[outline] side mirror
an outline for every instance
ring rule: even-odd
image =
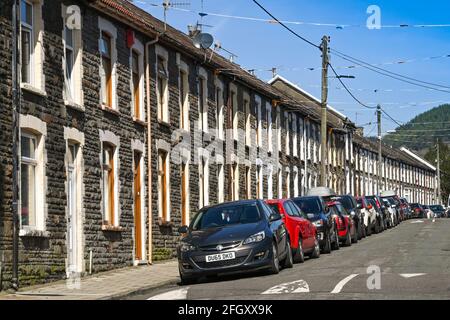
[[[314,219],[315,215],[311,213],[308,213],[307,216],[307,218],[311,220],[312,219]]]
[[[188,226],[182,226],[178,228],[178,232],[181,234],[185,234],[188,233],[189,229]]]
[[[272,213],[269,218],[269,222],[271,222],[279,220],[282,218],[280,214],[276,213]]]

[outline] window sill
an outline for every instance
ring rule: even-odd
[[[124,228],[119,226],[115,226],[111,225],[103,224],[101,228],[103,232],[104,231],[115,232],[120,232],[124,231]]]
[[[171,126],[170,123],[164,120],[158,119],[158,124],[164,126],[171,128],[169,127]]]
[[[85,108],[81,105],[77,103],[70,100],[65,100],[64,102],[66,107],[70,107],[70,108],[75,110],[84,112],[85,110]]]
[[[19,232],[19,236],[21,237],[25,237],[44,238],[48,238],[50,237],[50,233],[48,231],[44,231],[33,229],[21,229]]]
[[[101,104],[100,107],[103,111],[110,113],[114,115],[119,116],[120,114],[121,113],[117,110],[113,109],[113,108],[106,105]]]
[[[21,89],[29,92],[36,95],[43,97],[47,97],[47,93],[43,90],[32,85],[27,83],[21,83],[20,88],[21,86]]]
[[[146,121],[133,117],[133,122],[137,124],[145,127],[145,125],[146,127],[148,123]]]

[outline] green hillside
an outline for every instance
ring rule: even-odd
[[[395,133],[386,134],[383,138],[384,142],[395,147],[399,147],[404,146],[410,149],[418,151],[423,154],[431,145],[436,143],[436,139],[438,138],[443,142],[450,145],[450,104],[444,104],[423,113],[417,116],[405,124],[397,128]]]

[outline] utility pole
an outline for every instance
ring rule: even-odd
[[[320,172],[321,176],[321,185],[327,188],[327,123],[327,109],[328,87],[328,66],[329,62],[328,49],[329,37],[325,35],[322,39],[321,49],[322,53],[322,86],[321,109],[321,168]]]
[[[377,114],[378,134],[378,177],[377,181],[378,187],[378,193],[381,193],[382,169],[382,136],[381,131],[382,133],[381,126],[381,106],[377,104]]]
[[[440,169],[440,151],[439,140],[438,138],[436,139],[437,143],[437,188],[438,204],[441,204],[442,200],[441,195],[441,188]]]

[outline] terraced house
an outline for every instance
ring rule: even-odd
[[[179,238],[178,227],[187,224],[198,209],[207,205],[225,201],[250,198],[283,198],[305,194],[308,189],[319,184],[320,144],[320,104],[317,99],[282,77],[276,77],[267,84],[213,51],[195,48],[190,36],[167,25],[125,0],[20,0],[20,13],[17,28],[19,49],[17,74],[14,75],[12,50],[14,33],[12,19],[13,0],[0,2],[0,248],[2,288],[10,288],[16,269],[21,286],[150,262],[154,260],[174,257]],[[338,192],[357,194],[375,192],[371,167],[360,165],[365,152],[374,154],[374,145],[354,134],[355,126],[346,116],[329,107],[328,128],[328,184]],[[427,201],[434,193],[435,169],[407,150],[398,152],[385,147],[385,186]],[[20,231],[15,235],[13,225],[13,79],[18,75],[20,143],[20,186],[18,211]],[[13,248],[15,236],[19,243],[18,253]]]

